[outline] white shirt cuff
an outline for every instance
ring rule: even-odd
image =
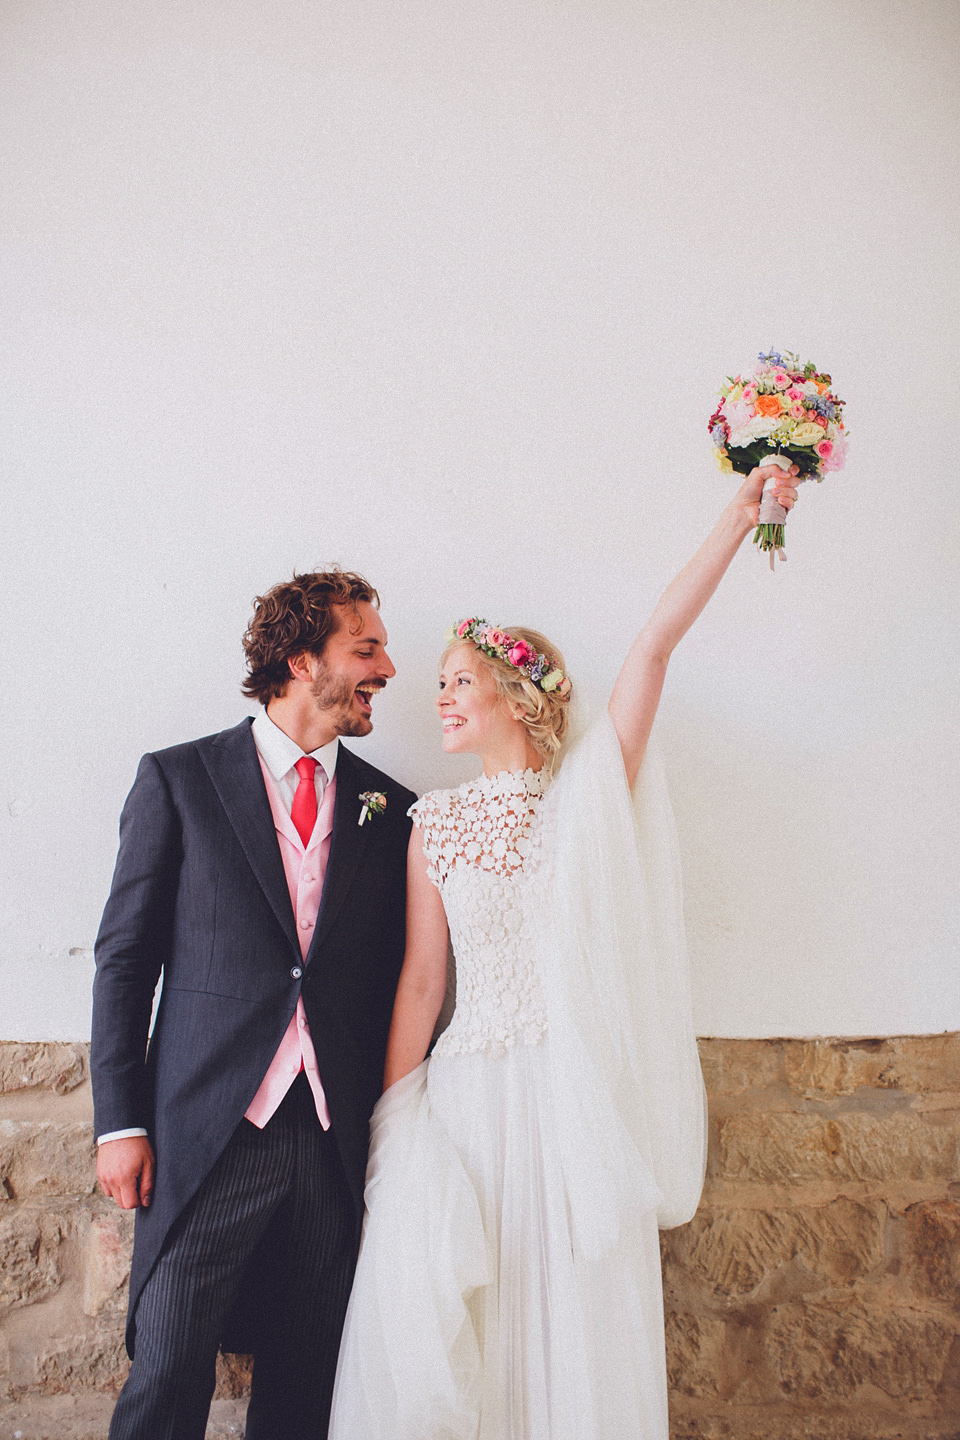
[[[127,1138],[141,1136],[146,1137],[148,1132],[143,1127],[134,1127],[132,1128],[109,1132],[97,1137],[97,1145],[117,1139]]]

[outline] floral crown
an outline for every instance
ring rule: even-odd
[[[543,692],[556,694],[559,699],[569,700],[572,688],[570,681],[561,668],[554,665],[547,655],[536,651],[528,642],[515,638],[505,631],[489,624],[486,620],[474,617],[462,620],[447,633],[447,643],[452,645],[464,641],[472,642],[484,654],[501,660],[519,671]]]

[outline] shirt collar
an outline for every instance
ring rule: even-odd
[[[306,753],[272,721],[264,710],[253,720],[252,731],[257,750],[274,779],[279,782],[293,769],[297,762]],[[339,737],[335,737],[332,741],[310,753],[311,758],[315,759],[324,769],[328,782],[334,778],[338,755]]]

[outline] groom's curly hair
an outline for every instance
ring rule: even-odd
[[[329,570],[295,574],[291,581],[279,583],[253,601],[254,610],[243,639],[248,671],[242,686],[242,694],[265,705],[284,694],[290,679],[289,660],[305,652],[320,656],[328,638],[338,627],[339,618],[334,606],[356,610],[358,603],[369,602],[379,606],[378,593],[363,576],[335,567]]]

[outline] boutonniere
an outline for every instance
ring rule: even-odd
[[[359,796],[363,806],[357,825],[362,826],[369,815],[380,815],[386,810],[386,796],[381,792],[374,792],[362,792]]]

